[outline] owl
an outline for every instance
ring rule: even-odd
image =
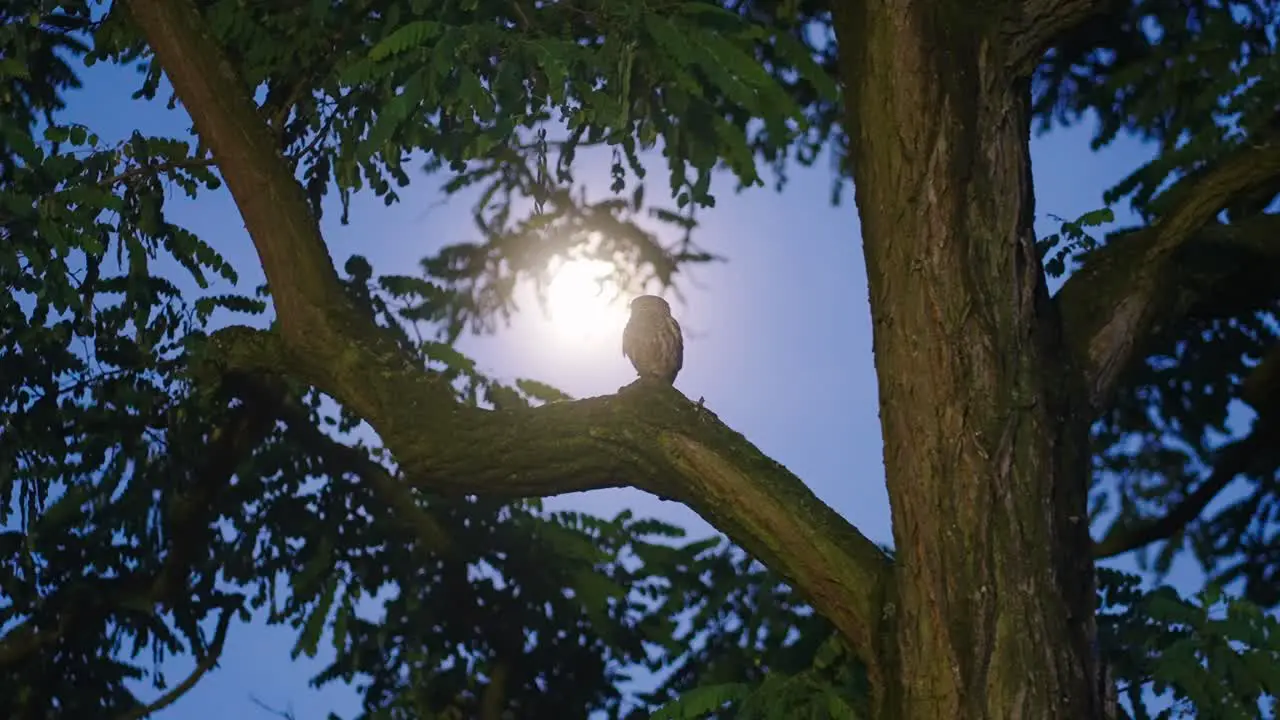
[[[641,378],[655,378],[672,385],[683,364],[683,341],[680,326],[671,315],[668,303],[661,297],[643,294],[630,302],[630,317],[623,333],[623,354],[629,359]]]

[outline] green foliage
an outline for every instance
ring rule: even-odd
[[[1049,216],[1060,223],[1060,231],[1037,241],[1037,246],[1047,275],[1051,277],[1060,277],[1066,274],[1069,262],[1075,258],[1081,257],[1100,246],[1099,241],[1090,234],[1087,229],[1114,222],[1114,214],[1108,207],[1088,212],[1073,221],[1069,221],[1055,215]]]
[[[799,717],[840,719],[866,717],[869,692],[864,670],[827,621],[816,614],[785,582],[727,542],[702,556],[697,570],[701,583],[667,595],[668,612],[686,619],[689,629],[674,636],[679,649],[668,661],[674,670],[663,684],[644,699],[663,708],[654,717],[691,718],[711,717],[737,719]]]
[[[1082,24],[1058,44],[1041,65],[1036,76],[1036,109],[1044,130],[1054,120],[1065,121],[1093,111],[1100,120],[1094,142],[1095,148],[1108,144],[1124,131],[1158,143],[1160,152],[1105,195],[1108,205],[1128,196],[1142,215],[1151,219],[1168,209],[1167,179],[1200,171],[1227,153],[1276,130],[1276,98],[1280,96],[1280,69],[1275,62],[1277,7],[1271,2],[1191,0],[1179,3],[1139,0],[1120,3]],[[1275,187],[1267,198],[1254,199],[1252,213],[1263,211],[1280,188]]]
[[[712,170],[724,166],[746,185],[759,183],[756,160],[769,164],[782,183],[789,162],[814,163],[822,149],[843,142],[835,127],[834,59],[829,33],[813,23],[824,12],[814,3],[751,2],[731,13],[703,0],[637,5],[629,0],[606,0],[586,13],[558,3],[533,10],[512,2],[395,2],[371,14],[369,3],[260,4],[247,11],[236,0],[200,0],[207,20],[248,85],[266,93],[262,111],[277,130],[319,216],[326,193],[337,192],[346,222],[351,194],[368,190],[392,204],[415,162],[429,172],[450,171],[444,192],[478,191],[474,214],[481,241],[451,244],[423,263],[424,272],[454,292],[436,311],[448,319],[437,327],[444,340],[465,330],[489,331],[513,309],[511,293],[520,278],[542,274],[552,258],[576,255],[617,262],[619,287],[630,288],[649,282],[667,284],[682,265],[713,260],[687,234],[675,244],[659,242],[652,226],[692,227],[696,205],[712,204]],[[140,97],[154,97],[160,74],[124,13],[113,9],[95,32],[88,60],[141,61],[145,72]],[[583,195],[573,163],[580,150],[609,152],[614,194],[630,187],[632,202]],[[641,150],[662,150],[675,207],[646,206]]]
[[[28,0],[13,0],[0,9],[0,100],[7,122],[0,126],[0,181],[6,180],[14,169],[13,154],[30,141],[26,130],[39,119],[50,120],[52,113],[65,107],[62,92],[80,87],[76,71],[66,55],[76,56],[85,52],[85,44],[73,33],[88,26],[88,4],[84,2],[62,3],[62,13],[50,14],[43,12],[45,4]]]
[[[694,720],[712,715],[730,704],[740,702],[749,695],[749,688],[739,682],[713,685],[706,685],[694,688],[683,694],[679,699],[664,706],[649,716],[652,720]]]
[[[802,717],[817,720],[856,720],[867,717],[866,708],[868,700],[865,680],[856,662],[834,633],[819,648],[815,655],[812,667],[794,674],[772,671],[766,673],[757,686],[741,691],[732,713],[717,713],[717,717],[732,717],[741,720],[766,720],[772,718]],[[671,706],[685,707],[687,692]]]
[[[1280,695],[1280,621],[1247,601],[1228,597],[1212,584],[1188,601],[1166,586],[1143,593],[1138,577],[1110,570],[1099,570],[1102,609],[1098,615],[1100,643],[1136,719],[1183,717],[1238,719],[1264,717],[1266,707],[1274,707]],[[1170,698],[1171,706],[1152,716],[1146,709],[1144,690]]]

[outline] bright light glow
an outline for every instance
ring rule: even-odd
[[[577,339],[597,337],[610,333],[623,322],[625,311],[617,285],[610,278],[615,269],[611,263],[595,260],[569,260],[553,268],[551,280],[546,289],[546,307],[550,320],[559,332]]]

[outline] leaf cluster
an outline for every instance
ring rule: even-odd
[[[1099,638],[1102,650],[1135,720],[1180,717],[1239,719],[1264,717],[1280,696],[1280,622],[1248,601],[1224,595],[1214,584],[1187,600],[1167,585],[1143,592],[1138,576],[1105,569],[1099,570],[1100,603]],[[1147,692],[1164,699],[1167,707],[1154,713],[1148,710]]]

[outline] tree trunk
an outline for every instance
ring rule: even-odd
[[[1094,649],[1093,584],[1086,510],[1088,417],[1060,341],[1060,324],[1048,296],[1034,245],[1027,79],[1009,67],[994,11],[973,3],[899,0],[895,2],[835,3],[852,167],[868,272],[887,479],[896,548],[892,633],[879,653],[882,684],[877,700],[880,718],[994,720],[1102,717]]]

